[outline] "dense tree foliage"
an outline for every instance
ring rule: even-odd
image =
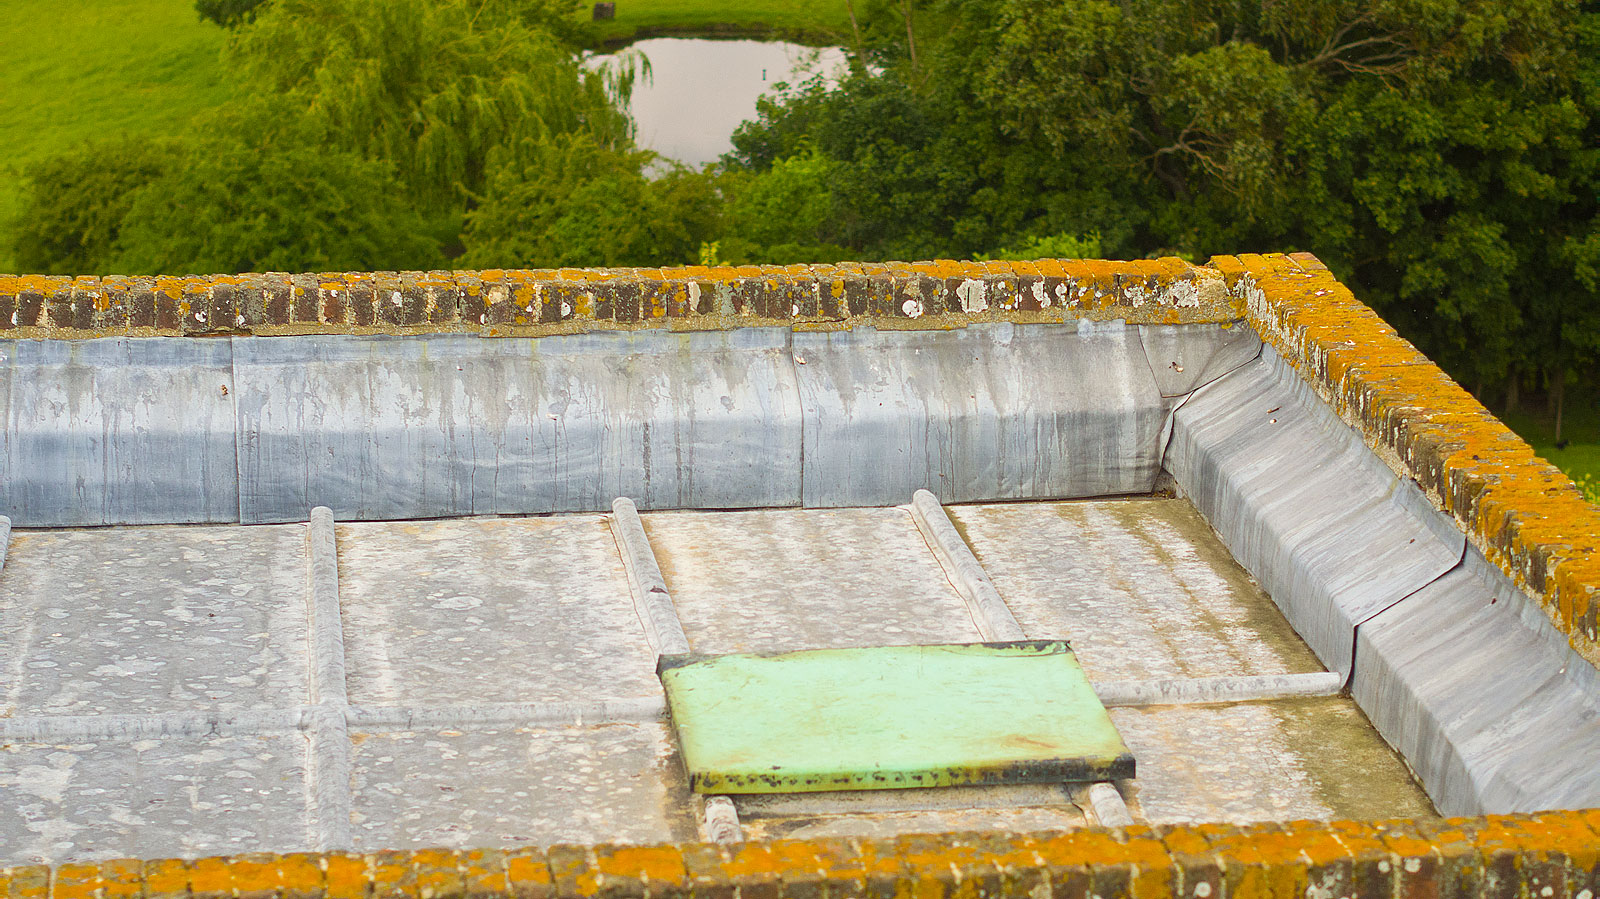
[[[904,6],[881,3],[863,41],[877,71],[861,67],[838,89],[813,83],[772,104],[736,137],[738,164],[753,172],[778,171],[789,159],[815,154],[829,166],[833,216],[818,238],[875,257],[973,254],[1054,234],[1098,234],[1109,256],[1176,253],[1194,258],[1246,250],[1313,250],[1404,331],[1474,387],[1499,383],[1519,372],[1543,375],[1558,389],[1571,366],[1591,363],[1600,349],[1600,304],[1596,300],[1600,166],[1600,7],[1570,0],[1293,0],[1259,4],[1207,0],[932,0],[921,7],[918,48],[903,36]]]
[[[196,272],[370,270],[427,268],[442,260],[437,243],[428,237],[424,221],[394,186],[390,165],[345,152],[291,142],[255,148],[234,143],[200,144],[178,165],[133,194],[111,268],[132,272]]]
[[[270,0],[195,0],[195,10],[203,20],[208,20],[225,28],[234,28],[254,22],[262,6]]]
[[[101,270],[116,251],[124,219],[137,191],[159,178],[172,167],[179,154],[173,145],[121,139],[88,146],[68,155],[50,158],[25,170],[24,213],[14,224],[9,235],[15,257],[23,271],[51,274],[76,274]]]

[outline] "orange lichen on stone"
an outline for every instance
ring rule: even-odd
[[[0,885],[5,887],[5,895],[10,899],[47,899],[52,879],[52,870],[48,866],[36,865],[28,865],[9,868],[0,877]]]
[[[368,881],[369,896],[373,899],[419,899],[407,889],[411,884],[411,853],[400,851],[385,851],[366,855],[366,873]]]
[[[686,889],[688,876],[681,851],[674,846],[604,846],[594,850],[595,871],[599,894],[608,897],[639,895],[654,897],[680,894]]]
[[[229,894],[234,899],[274,899],[278,894],[280,879],[277,856],[266,853],[245,853],[228,858],[231,880],[231,890]]]
[[[531,847],[507,851],[504,859],[509,895],[515,899],[545,899],[553,893],[553,882],[547,856],[543,851]]]
[[[327,889],[321,855],[303,853],[287,853],[276,857],[277,878],[281,899],[313,899],[324,894]]]
[[[405,893],[418,899],[439,899],[443,897],[459,897],[463,891],[464,882],[456,851],[441,849],[416,850],[411,855],[404,884]]]
[[[207,857],[192,860],[188,866],[188,883],[190,895],[195,899],[231,899],[233,888],[233,876],[229,859],[222,857]]]
[[[51,892],[52,899],[100,899],[101,874],[99,864],[63,864],[55,870]]]

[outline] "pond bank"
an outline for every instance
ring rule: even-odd
[[[585,45],[595,50],[613,50],[650,37],[736,38],[762,40],[780,40],[817,47],[842,43],[850,28],[845,0],[817,0],[813,3],[791,0],[616,0],[615,19],[592,22],[592,3],[586,2],[579,12]]]

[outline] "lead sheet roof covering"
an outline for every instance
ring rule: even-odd
[[[1165,466],[1236,557],[1259,581],[1298,632],[1330,669],[1349,674],[1357,625],[1444,574],[1460,561],[1466,545],[1464,534],[1430,505],[1414,482],[1397,477],[1270,347],[1264,347],[1260,358],[1196,392],[1176,410]]]

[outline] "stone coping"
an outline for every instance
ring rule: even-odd
[[[1600,810],[1437,821],[1295,822],[1251,826],[1207,825],[1026,834],[961,833],[876,840],[820,839],[722,845],[699,843],[651,846],[557,846],[549,848],[393,851],[367,854],[340,853],[252,854],[190,860],[132,860],[0,869],[0,896],[18,899],[481,899],[504,896],[528,899],[1103,899],[1590,899],[1600,890]]]
[[[713,329],[780,323],[823,329],[867,322],[881,328],[942,328],[989,320],[1052,322],[1084,318],[1165,324],[1237,320],[1243,312],[1239,297],[1229,295],[1219,270],[1170,258],[1124,262],[1097,261],[858,263],[815,265],[608,269],[512,270],[130,277],[0,275],[0,336],[75,339],[118,335],[155,336],[246,334],[477,332],[485,336],[523,336],[633,327]]]
[[[1216,256],[1211,264],[1223,273],[1232,292],[1245,298],[1247,322],[1288,361],[1397,473],[1414,478],[1434,503],[1454,519],[1475,546],[1533,596],[1584,658],[1600,666],[1600,512],[1561,471],[1535,455],[1533,449],[1342,285],[1314,255],[1273,255]]]

